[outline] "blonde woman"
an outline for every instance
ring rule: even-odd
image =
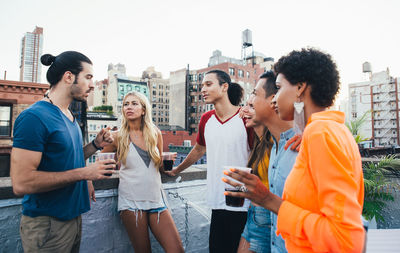
[[[162,163],[162,156],[161,158],[163,143],[161,133],[151,120],[151,107],[147,98],[143,94],[136,92],[131,92],[126,95],[123,100],[122,117],[122,124],[121,128],[118,132],[114,132],[114,142],[104,148],[102,152],[117,152],[118,159],[121,163],[118,203],[118,208],[122,220],[132,244],[135,252],[151,252],[151,248],[148,229],[150,228],[153,234],[163,248],[165,252],[183,252],[182,243],[174,222],[166,205],[166,198],[162,188],[159,169]]]

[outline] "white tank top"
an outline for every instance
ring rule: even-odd
[[[161,179],[159,169],[155,167],[155,163],[151,160],[148,168],[138,153],[136,149],[132,143],[130,143],[128,155],[126,161],[126,165],[122,164],[120,169],[119,176],[119,194],[125,198],[132,201],[148,201],[155,202],[159,203],[162,199],[161,193],[162,189]]]

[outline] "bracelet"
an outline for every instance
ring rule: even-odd
[[[91,143],[95,148],[96,150],[100,150],[104,148],[101,147],[98,147],[95,143],[93,139]]]

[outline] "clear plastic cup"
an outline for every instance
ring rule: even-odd
[[[244,203],[244,198],[228,196],[225,195],[225,199],[226,203],[227,206],[236,207],[242,207]],[[232,168],[233,168],[250,173],[252,169],[247,167],[233,166],[223,166],[224,170],[228,170]],[[225,191],[234,192],[239,192],[239,190],[235,187],[229,184],[225,183]],[[238,181],[232,178],[227,176],[224,173],[224,176],[232,181],[239,183]]]
[[[177,153],[178,152],[163,152],[162,155],[163,160],[164,168],[165,171],[169,171],[172,170],[174,162],[175,157],[176,159]]]
[[[104,160],[111,159],[115,159],[115,154],[114,152],[111,152],[107,153],[97,153],[97,160]],[[103,174],[106,176],[112,176],[112,173],[106,173],[108,174]],[[110,170],[112,170],[111,168]]]

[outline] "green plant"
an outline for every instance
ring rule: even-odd
[[[395,158],[395,155],[384,156],[379,162],[369,162],[363,165],[364,179],[364,183],[365,191],[364,198],[363,215],[366,219],[371,220],[375,217],[377,221],[384,221],[382,214],[382,210],[386,205],[385,201],[394,201],[394,197],[391,193],[394,188],[399,188],[399,185],[392,182],[386,177],[390,175],[393,176],[398,177],[400,173],[400,160]]]
[[[356,119],[349,122],[346,122],[345,125],[347,126],[354,137],[357,144],[362,142],[368,140],[368,138],[363,138],[359,132],[362,126],[363,125],[364,125],[367,120],[368,116],[370,115],[371,111],[366,111],[362,116]]]
[[[93,111],[105,112],[109,112],[110,110],[112,113],[113,108],[112,106],[106,105],[100,105],[102,106],[97,106],[93,108]]]

